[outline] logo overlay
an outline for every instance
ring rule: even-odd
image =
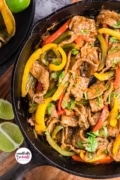
[[[30,162],[32,158],[32,154],[30,150],[27,148],[20,148],[16,151],[15,156],[15,158],[18,163],[22,164],[26,164]]]

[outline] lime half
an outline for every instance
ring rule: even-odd
[[[1,150],[5,152],[11,152],[18,148],[19,148],[19,147],[23,142],[24,139],[22,134],[19,128],[16,124],[8,122],[3,122],[5,123],[1,123],[0,126],[0,150]]]
[[[0,118],[6,120],[11,120],[15,117],[14,116],[12,105],[9,101],[2,99],[0,99]]]

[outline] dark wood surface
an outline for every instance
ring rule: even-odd
[[[92,179],[80,177],[69,174],[56,168],[48,166],[41,166],[27,172],[22,179],[23,180],[58,180],[90,180]],[[11,101],[10,90],[11,92],[11,79],[13,67],[13,65],[12,64],[0,78],[0,98],[3,98],[8,100]],[[17,164],[17,163],[14,156],[15,152],[11,153],[8,153],[0,152],[0,176],[1,176],[7,172]],[[111,180],[120,180],[120,177],[116,178],[112,178]]]

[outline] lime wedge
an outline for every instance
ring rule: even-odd
[[[1,123],[0,126],[0,150],[1,150],[5,152],[11,152],[18,148],[19,148],[19,147],[23,142],[24,139],[22,134],[19,128],[16,124],[8,122],[3,122],[5,123]]]
[[[11,120],[15,117],[14,116],[12,105],[9,101],[2,99],[0,99],[0,118],[6,120]]]

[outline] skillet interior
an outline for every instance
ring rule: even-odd
[[[78,3],[71,5],[70,5],[56,12],[42,21],[38,23],[34,30],[32,35],[27,42],[22,51],[18,59],[17,59],[13,74],[12,85],[12,101],[17,123],[18,123],[23,133],[27,138],[33,148],[37,149],[38,153],[42,154],[52,165],[56,166],[61,169],[73,174],[80,176],[92,178],[110,178],[120,176],[120,164],[118,163],[113,163],[105,165],[94,165],[79,163],[74,161],[70,158],[65,157],[61,156],[49,146],[45,140],[41,138],[39,140],[35,138],[34,134],[32,130],[28,125],[26,119],[27,115],[27,100],[20,97],[21,78],[23,73],[24,67],[25,64],[29,56],[33,51],[33,47],[36,46],[40,39],[40,37],[51,24],[56,21],[60,23],[62,19],[66,17],[67,18],[73,15],[78,14],[90,17],[96,16],[103,7],[110,10],[116,10],[120,11],[120,7],[119,7],[117,2],[88,2],[84,3],[80,2],[82,3]]]

